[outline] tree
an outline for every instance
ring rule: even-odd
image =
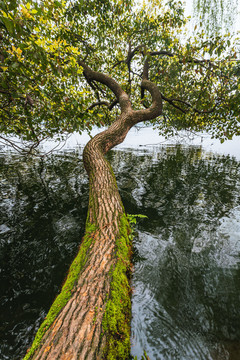
[[[131,231],[110,165],[103,156],[112,148],[123,141],[131,127],[140,122],[152,121],[162,134],[169,135],[181,129],[206,130],[223,140],[240,133],[239,120],[239,64],[234,44],[229,35],[207,39],[202,29],[192,39],[186,38],[184,13],[181,1],[171,0],[165,5],[159,0],[153,0],[136,5],[131,0],[121,1],[104,0],[100,2],[79,0],[75,2],[59,0],[37,1],[32,0],[18,5],[17,1],[1,2],[1,38],[0,125],[2,137],[11,142],[5,135],[16,134],[32,142],[28,151],[33,152],[43,139],[56,135],[60,137],[67,133],[89,129],[94,125],[109,127],[91,139],[84,149],[83,160],[89,179],[89,204],[85,235],[62,289],[39,330],[32,346],[24,359],[128,359],[130,343],[130,293],[129,278],[131,271]]]
[[[207,32],[210,36],[217,32],[230,31],[233,29],[235,20],[236,22],[238,11],[238,2],[235,0],[231,1],[227,0],[214,1],[204,0],[193,0],[194,8],[194,15],[199,21],[203,21]]]

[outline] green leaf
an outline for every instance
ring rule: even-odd
[[[1,17],[1,19],[5,26],[8,32],[12,35],[14,34],[14,23],[11,19],[3,17]]]

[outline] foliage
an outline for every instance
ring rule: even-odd
[[[199,22],[199,18],[203,22],[207,32],[211,36],[218,32],[228,32],[234,28],[234,23],[237,19],[238,7],[238,0],[193,0],[194,12],[194,16]]]
[[[127,214],[127,218],[128,220],[130,225],[135,225],[137,222],[137,218],[147,218],[147,216],[142,214]]]
[[[141,214],[127,214],[127,219],[132,230],[132,231],[129,235],[129,239],[132,240],[133,240],[134,236],[135,225],[137,224],[137,219],[145,218],[149,218],[145,215]]]
[[[94,125],[109,125],[119,113],[119,107],[114,103],[115,97],[107,87],[94,81],[90,82],[86,81],[79,60],[83,61],[94,70],[110,74],[130,96],[134,108],[141,108],[146,104],[150,105],[148,95],[143,102],[140,98],[140,86],[144,62],[148,58],[150,65],[150,79],[158,84],[164,103],[162,115],[153,122],[164,135],[172,134],[176,129],[209,130],[213,135],[224,139],[240,133],[239,120],[240,87],[239,74],[240,67],[236,49],[230,34],[207,39],[202,28],[191,38],[186,39],[184,11],[181,1],[171,0],[165,4],[160,0],[150,0],[135,4],[133,0],[105,0],[100,2],[79,0],[72,2],[61,0],[23,0],[20,5],[16,0],[0,1],[0,133],[20,135],[24,139],[34,141],[37,146],[43,138],[89,129]]]

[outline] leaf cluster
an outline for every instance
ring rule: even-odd
[[[38,143],[45,138],[86,129],[90,130],[95,125],[99,126],[111,124],[120,111],[114,95],[108,87],[94,81],[86,81],[80,61],[84,62],[95,71],[107,73],[116,80],[129,96],[134,108],[138,109],[151,105],[151,98],[147,94],[141,99],[141,86],[144,62],[149,61],[149,79],[157,84],[162,94],[163,104],[163,114],[153,122],[165,136],[181,129],[204,130],[211,131],[213,135],[224,139],[240,133],[239,122],[239,66],[238,52],[230,34],[207,38],[202,27],[196,29],[193,37],[188,39],[184,29],[186,22],[182,1],[171,0],[166,3],[160,0],[149,0],[140,4],[130,0],[104,0],[100,2],[80,0],[74,1],[54,0],[40,1],[34,0],[14,1],[0,1],[0,132],[7,134],[17,134],[28,140],[33,140]]]

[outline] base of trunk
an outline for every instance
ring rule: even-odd
[[[86,225],[86,232],[78,253],[71,266],[61,292],[56,298],[45,319],[38,331],[32,345],[24,359],[45,359],[78,360],[91,359],[128,359],[130,352],[131,291],[129,281],[131,273],[131,260],[132,248],[130,238],[131,230],[126,215],[122,214],[117,223],[116,236],[114,244],[106,243],[104,249],[100,251],[103,256],[97,269],[104,267],[103,273],[104,283],[100,287],[101,291],[96,290],[99,284],[93,283],[93,289],[87,289],[88,280],[87,275],[94,277],[93,271],[96,267],[97,258],[101,256],[95,255],[104,242],[109,240],[104,232],[90,224]],[[86,290],[90,295],[88,300],[84,301]],[[97,275],[97,282],[101,283],[101,279]],[[71,319],[71,325],[69,325],[66,319]],[[70,328],[74,318],[74,327]],[[82,310],[85,305],[86,309]]]

